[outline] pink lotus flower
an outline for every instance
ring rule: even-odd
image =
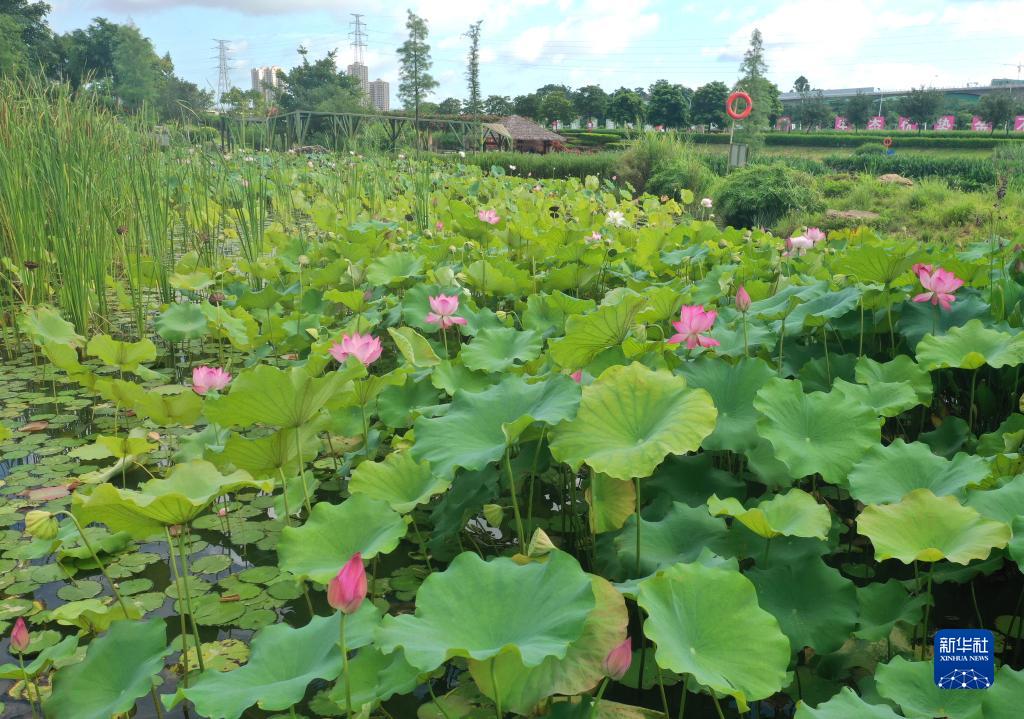
[[[742,313],[746,313],[749,309],[751,304],[751,299],[748,293],[745,289],[743,285],[740,285],[737,290],[735,297],[735,303],[736,309]]]
[[[918,276],[923,268],[929,275],[933,270],[933,266],[930,264],[917,263],[912,266],[912,273]]]
[[[703,208],[708,209],[712,208],[713,204],[711,198],[704,198],[700,201]]]
[[[30,636],[25,622],[23,617],[18,617],[10,636],[10,645],[17,653],[22,654],[27,650],[30,642]]]
[[[808,227],[804,233],[804,237],[811,241],[813,245],[826,239],[826,233],[816,227]]]
[[[786,251],[782,255],[786,257],[804,255],[808,249],[813,248],[814,242],[806,236],[799,236],[788,238],[785,242]]]
[[[352,614],[359,608],[367,594],[367,580],[361,554],[356,552],[328,584],[327,593],[328,602],[334,608],[345,614]]]
[[[590,235],[584,238],[589,243],[598,242],[602,240],[602,236],[599,232],[595,231]]]
[[[443,330],[453,325],[465,325],[467,322],[465,318],[455,316],[454,313],[458,311],[459,304],[459,300],[457,296],[449,296],[442,294],[435,296],[428,297],[430,306],[433,311],[427,314],[425,319],[427,323],[439,325]]]
[[[378,359],[382,352],[382,346],[380,340],[369,334],[364,335],[357,333],[350,335],[343,335],[341,342],[334,342],[328,351],[338,362],[345,362],[349,356],[354,356],[367,367]]]
[[[437,231],[440,232],[444,230],[444,223],[441,221],[436,221],[435,226]]]
[[[918,272],[918,278],[922,285],[928,292],[920,293],[912,298],[913,302],[931,302],[931,304],[940,306],[944,310],[949,310],[955,298],[954,294],[965,282],[956,277],[954,273],[937,267],[932,271],[926,266],[921,266]]]
[[[580,383],[582,379],[582,369],[579,369],[569,375],[576,383]]]
[[[226,517],[228,512],[226,508],[223,507],[218,510],[218,516],[224,518],[222,517]]]
[[[694,349],[698,347],[712,347],[721,345],[719,341],[702,334],[712,329],[717,317],[717,311],[705,311],[702,305],[684,305],[681,309],[679,321],[672,323],[678,333],[673,335],[666,341],[670,344],[677,344],[685,342],[687,349]]]
[[[478,211],[478,218],[482,221],[495,226],[501,219],[494,209],[487,209]]]
[[[232,378],[231,374],[221,368],[205,366],[201,366],[193,369],[193,374],[192,379],[194,391],[200,395],[204,395],[211,390],[221,390],[229,384]]]
[[[632,656],[631,639],[627,636],[625,640],[612,649],[605,658],[603,664],[603,670],[606,676],[616,681],[622,678],[628,670],[631,664]]]

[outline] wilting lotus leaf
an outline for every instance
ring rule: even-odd
[[[854,584],[819,559],[813,559],[804,562],[792,563],[784,562],[772,563],[768,569],[752,569],[745,574],[756,587],[759,605],[777,618],[784,634],[788,637],[793,648],[811,647],[818,654],[827,654],[838,650],[850,637],[857,625],[858,617],[858,603]],[[828,597],[828,601],[822,601],[822,597]]]
[[[38,345],[49,343],[79,347],[84,345],[86,339],[77,333],[73,324],[63,319],[59,311],[54,308],[44,305],[33,307],[25,307],[18,316],[18,323],[21,329]]]
[[[566,320],[564,336],[550,341],[549,347],[552,358],[563,368],[575,370],[586,366],[599,354],[605,350],[620,345],[626,337],[637,315],[647,302],[644,298],[634,294],[626,294],[613,304],[603,304],[594,311],[585,315],[572,315]]]
[[[595,606],[595,598],[590,579],[570,555],[555,550],[546,561],[521,565],[503,556],[486,562],[474,553],[464,552],[458,555],[446,570],[429,575],[417,592],[415,615],[387,616],[376,638],[377,645],[387,653],[402,647],[409,663],[424,672],[432,671],[454,656],[486,661],[505,652],[515,653],[525,667],[536,667],[548,657],[564,658],[571,644],[582,636],[585,620]]]
[[[708,510],[714,516],[731,516],[758,535],[769,539],[781,535],[825,539],[831,524],[831,518],[828,508],[816,501],[813,496],[796,487],[784,494],[780,494],[760,503],[755,507],[747,509],[735,498],[720,499],[713,495],[708,501]]]
[[[673,502],[668,512],[659,521],[641,520],[640,542],[641,546],[640,576],[647,576],[662,568],[681,562],[695,562],[705,549],[715,553],[724,553],[726,548],[725,541],[729,533],[724,520],[710,516],[704,507],[692,507],[680,502]],[[625,570],[624,575],[632,577],[635,573],[636,563],[636,513],[628,519],[623,530],[614,537],[613,546],[620,565]]]
[[[926,592],[912,597],[901,582],[893,579],[883,583],[873,583],[857,588],[857,595],[860,625],[855,634],[858,638],[875,641],[888,637],[898,621],[914,626],[920,621],[924,606],[928,599]]]
[[[339,643],[341,614],[336,612],[326,617],[315,616],[304,627],[294,628],[286,624],[277,624],[263,628],[255,634],[251,643],[251,658],[245,666],[227,673],[209,669],[203,673],[190,688],[184,690],[184,696],[193,702],[199,714],[210,719],[237,719],[253,704],[267,711],[277,711],[287,709],[302,700],[310,681],[335,679],[342,672],[342,659]],[[373,629],[379,624],[379,611],[369,602],[364,602],[358,611],[346,619],[346,647],[351,650],[368,645],[372,640]]]
[[[514,652],[505,652],[494,658],[494,682],[491,679],[491,661],[469,660],[469,669],[477,685],[486,696],[494,698],[494,683],[498,686],[502,707],[526,716],[541,700],[554,695],[575,695],[594,689],[604,676],[603,662],[610,651],[625,639],[628,616],[624,600],[611,584],[599,577],[591,577],[597,605],[586,619],[582,636],[571,644],[564,658],[548,657],[538,667],[526,668]]]
[[[274,485],[270,480],[256,481],[245,471],[238,471],[226,476],[219,473],[214,465],[202,460],[193,460],[175,466],[165,479],[151,479],[140,486],[139,490],[119,489],[110,484],[97,485],[88,496],[76,491],[73,497],[73,513],[83,523],[102,522],[115,531],[125,531],[137,539],[144,539],[162,531],[165,526],[188,523],[197,516],[219,495],[249,488],[270,492]]]
[[[898,704],[905,716],[917,719],[930,719],[934,717],[960,717],[981,719],[980,708],[986,689],[961,689],[953,690],[939,688],[934,682],[933,661],[908,661],[898,655],[888,662],[877,666],[875,676],[877,690],[881,696]]]
[[[637,362],[627,366],[618,365],[608,368],[593,384],[586,386],[576,418],[552,430],[551,451],[555,458],[568,463],[577,470],[584,462],[597,471],[621,480],[649,476],[668,454],[683,454],[699,449],[702,440],[715,428],[716,411],[710,395],[703,389],[689,390],[684,379],[664,371],[653,371]]]
[[[402,327],[398,328],[388,328],[389,333],[402,355],[408,363],[417,368],[432,367],[440,363],[440,359],[435,352],[429,341],[410,327]]]
[[[531,384],[516,376],[507,376],[500,383],[480,392],[458,392],[447,414],[434,418],[420,417],[414,424],[416,441],[412,449],[412,456],[418,460],[428,459],[434,472],[441,477],[451,477],[457,467],[478,470],[501,458],[507,445],[534,421],[555,424],[572,416],[576,411],[580,395],[580,387],[567,376],[556,375],[547,380]]]
[[[397,694],[406,694],[414,690],[418,684],[419,671],[409,665],[401,651],[385,655],[371,645],[360,650],[350,662],[349,666],[353,712],[360,712],[367,708],[372,709],[382,702]],[[343,711],[347,711],[346,685],[343,677],[337,681],[329,696]]]
[[[355,494],[337,506],[322,501],[316,505],[302,527],[284,527],[277,547],[280,568],[298,577],[311,579],[322,584],[328,583],[354,553],[360,552],[365,560],[393,551],[407,531],[406,521],[384,501],[362,494]]]
[[[86,350],[89,355],[98,357],[105,364],[123,371],[135,371],[141,363],[154,361],[156,357],[156,348],[152,341],[145,339],[132,343],[115,340],[108,335],[96,335],[89,340]]]
[[[406,513],[412,510],[416,505],[428,502],[431,496],[444,492],[451,484],[450,480],[434,475],[428,461],[416,462],[408,452],[392,452],[381,462],[363,462],[354,470],[349,483],[349,490],[353,495],[362,494],[387,502],[395,512]]]
[[[905,495],[914,489],[925,488],[938,496],[953,495],[962,497],[965,487],[982,482],[989,474],[988,464],[977,456],[959,453],[951,461],[935,455],[926,444],[919,442],[906,443],[897,437],[890,445],[873,447],[850,472],[848,479],[850,494],[859,501],[868,504],[880,504],[897,502]]]
[[[502,372],[520,363],[532,360],[539,356],[542,346],[542,337],[533,331],[518,331],[513,328],[500,327],[483,329],[476,336],[470,344],[464,346],[459,354],[465,366],[471,370],[490,372]]]
[[[942,336],[926,335],[916,347],[917,360],[923,368],[929,371],[949,367],[975,369],[987,364],[992,367],[1016,366],[1024,362],[1024,335],[998,331],[986,327],[980,319],[973,319],[961,327],[954,327]]]
[[[919,403],[924,404],[930,403],[933,393],[932,380],[930,374],[910,357],[906,355],[898,355],[892,361],[880,363],[865,356],[859,358],[856,365],[855,372],[856,381],[861,384],[870,385],[880,384],[885,385],[900,385],[909,386],[913,391]]]
[[[771,696],[785,686],[791,651],[789,641],[781,631],[776,618],[758,606],[754,585],[738,571],[695,564],[676,564],[640,582],[637,601],[649,616],[644,624],[644,634],[657,645],[656,659],[659,666],[677,673],[690,675],[699,683],[717,692],[734,696],[742,712],[747,710],[747,702]]]
[[[594,473],[586,493],[586,499],[590,508],[589,515],[590,529],[596,534],[616,530],[622,527],[628,517],[635,513],[636,497],[634,484],[621,481],[600,473]]]
[[[115,623],[105,635],[96,638],[89,645],[84,659],[80,662],[60,669],[54,677],[52,694],[44,705],[46,715],[56,717],[74,717],[78,719],[109,719],[114,715],[130,712],[137,699],[148,694],[152,690],[154,677],[164,669],[164,657],[172,651],[167,645],[165,622],[161,617],[146,621],[124,621]]]
[[[766,381],[776,374],[762,359],[742,357],[735,365],[710,357],[702,357],[683,366],[680,370],[691,387],[706,389],[711,396],[718,413],[716,427],[713,433],[702,442],[705,449],[718,450],[745,451],[754,447],[759,441],[755,431],[758,414],[752,405],[756,394]]]
[[[314,379],[303,367],[295,367],[285,370],[268,365],[260,365],[242,372],[233,380],[226,395],[205,401],[205,414],[209,420],[223,426],[248,426],[257,423],[287,428],[298,427],[313,419],[333,396],[348,380],[365,375],[365,368],[358,361]]]
[[[192,303],[176,303],[169,306],[155,321],[155,328],[158,335],[164,339],[173,342],[199,338],[208,334],[208,321],[199,305]]]
[[[757,393],[753,406],[763,415],[758,421],[757,432],[773,445],[776,457],[788,467],[796,479],[819,472],[826,481],[835,484],[843,484],[847,474],[865,452],[880,441],[880,425],[874,409],[834,393],[814,392],[805,395],[799,381],[772,379]]]
[[[876,560],[895,558],[908,565],[916,560],[934,562],[943,559],[965,565],[974,559],[986,559],[992,549],[1005,547],[1011,538],[1011,529],[1006,523],[984,519],[976,509],[962,506],[954,497],[937,497],[927,489],[917,489],[906,495],[899,503],[887,505],[868,505],[857,519],[858,531],[873,542]]]
[[[868,704],[848,687],[844,687],[837,695],[814,708],[800,702],[794,719],[870,719],[900,719],[900,715],[896,714],[889,706]]]

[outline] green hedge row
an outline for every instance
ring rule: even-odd
[[[764,136],[766,146],[784,147],[855,148],[867,144],[880,146],[884,137],[892,137],[894,141],[893,148],[948,150],[963,149],[986,150],[1005,142],[1022,141],[1020,134],[1011,136],[962,132],[955,132],[926,134],[873,132],[820,132],[812,133],[792,132],[788,133],[769,133]],[[693,134],[688,138],[696,144],[729,144],[729,135],[724,133]]]
[[[583,179],[589,174],[608,178],[616,173],[616,168],[621,159],[621,152],[604,152],[584,154],[566,153],[533,154],[529,153],[497,152],[485,152],[467,155],[464,162],[477,165],[486,171],[493,165],[504,167],[506,173],[518,176],[531,176],[539,179],[548,178],[562,179],[572,177]],[[511,170],[509,166],[514,166],[516,170]]]

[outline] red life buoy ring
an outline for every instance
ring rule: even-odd
[[[892,146],[894,140],[890,137],[885,137],[887,138],[884,138],[882,143],[884,147],[888,148]]]
[[[753,106],[751,98],[748,93],[741,91],[735,91],[729,95],[726,105],[727,114],[733,119],[740,120],[747,118],[750,114]],[[734,108],[735,101],[739,99],[745,100],[746,107],[741,111],[737,112]]]

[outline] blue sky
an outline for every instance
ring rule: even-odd
[[[692,87],[716,79],[732,84],[752,28],[759,27],[764,35],[771,78],[785,91],[801,73],[817,88],[870,87],[897,89],[920,85],[955,86],[1017,76],[1016,64],[1024,61],[1024,0],[973,2],[958,0],[877,0],[695,3],[649,0],[512,0],[502,3],[455,0],[411,0],[407,3],[342,0],[52,0],[51,26],[61,32],[87,25],[92,17],[101,16],[120,22],[133,21],[162,53],[169,50],[180,75],[209,89],[217,80],[213,38],[231,40],[234,84],[249,87],[249,67],[263,65],[293,66],[297,61],[296,46],[306,45],[316,57],[335,47],[342,67],[351,60],[349,13],[363,12],[368,34],[367,62],[371,77],[391,81],[393,104],[397,82],[396,48],[405,37],[404,18],[407,5],[429,21],[435,78],[441,83],[433,100],[465,95],[465,30],[470,23],[483,17],[481,74],[483,94],[520,95],[548,82],[579,86],[594,83],[606,88],[647,86],[660,77]]]

